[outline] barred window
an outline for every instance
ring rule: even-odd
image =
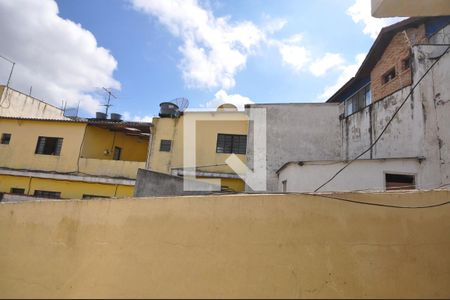
[[[44,137],[40,136],[38,140],[35,153],[38,154],[59,156],[61,151],[63,140],[63,138],[48,137]]]
[[[170,152],[171,150],[171,142],[173,141],[169,140],[161,140],[160,145],[160,151],[166,152]]]
[[[1,144],[9,144],[11,139],[11,134],[7,133],[3,133],[1,137]]]
[[[39,190],[35,190],[34,192],[34,196],[37,197],[42,198],[46,198],[59,199],[61,195],[61,193],[59,192],[49,191]]]
[[[218,133],[217,142],[216,153],[226,153],[245,154],[246,152],[247,136],[245,135],[220,134],[219,134]]]

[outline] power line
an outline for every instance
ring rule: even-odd
[[[431,70],[449,50],[450,46],[448,46],[446,50],[439,56],[436,59],[433,63],[421,77],[418,81],[412,88],[411,90],[403,101],[393,114],[388,122],[374,142],[364,151],[356,157],[348,162],[340,169],[329,179],[317,188],[316,188],[314,192],[317,192],[323,187],[333,180],[345,169],[352,163],[361,157],[372,149],[378,142],[381,138],[400,110],[413,93],[415,89],[425,77]]]

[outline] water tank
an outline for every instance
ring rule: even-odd
[[[164,102],[160,103],[160,111],[159,116],[162,117],[178,117],[179,115],[179,108],[176,104],[169,102]]]
[[[105,120],[107,119],[107,115],[105,113],[101,112],[96,112],[96,119]]]
[[[122,118],[121,114],[115,113],[111,113],[110,117],[112,121],[119,121],[123,120],[120,118]]]

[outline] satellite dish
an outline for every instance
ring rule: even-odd
[[[179,112],[183,112],[188,108],[189,104],[189,100],[186,98],[180,97],[182,98],[177,98],[171,101],[170,102],[178,106]]]

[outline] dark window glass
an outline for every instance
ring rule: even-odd
[[[45,137],[39,137],[38,140],[35,153],[38,154],[59,156],[61,151],[63,140],[63,138]]]
[[[160,145],[160,151],[166,152],[170,152],[171,150],[171,142],[173,141],[169,140],[161,140]]]
[[[11,139],[11,134],[7,133],[3,133],[1,137],[1,144],[9,144]]]
[[[119,147],[114,147],[113,160],[120,160],[121,154],[122,149]]]
[[[410,68],[411,66],[411,58],[409,57],[402,60],[402,70],[406,70]]]
[[[11,194],[24,195],[25,193],[25,189],[21,188],[11,188],[10,191]]]
[[[219,134],[218,133],[216,152],[219,153],[226,153],[245,154],[246,152],[247,137],[248,136],[244,135]]]
[[[34,192],[34,196],[37,197],[42,198],[46,198],[59,199],[61,195],[61,193],[59,192],[48,191],[40,190],[35,190]]]
[[[368,84],[357,92],[352,96],[345,100],[345,115],[348,116],[362,109],[371,104],[372,100],[371,92],[370,88],[370,84]]]
[[[396,77],[396,73],[395,68],[392,68],[392,69],[388,71],[388,72],[383,75],[383,82],[386,83],[390,82],[391,81]]]
[[[396,190],[411,189],[415,189],[415,177],[414,175],[392,174],[387,174],[385,175],[386,185],[386,189],[389,190]]]

